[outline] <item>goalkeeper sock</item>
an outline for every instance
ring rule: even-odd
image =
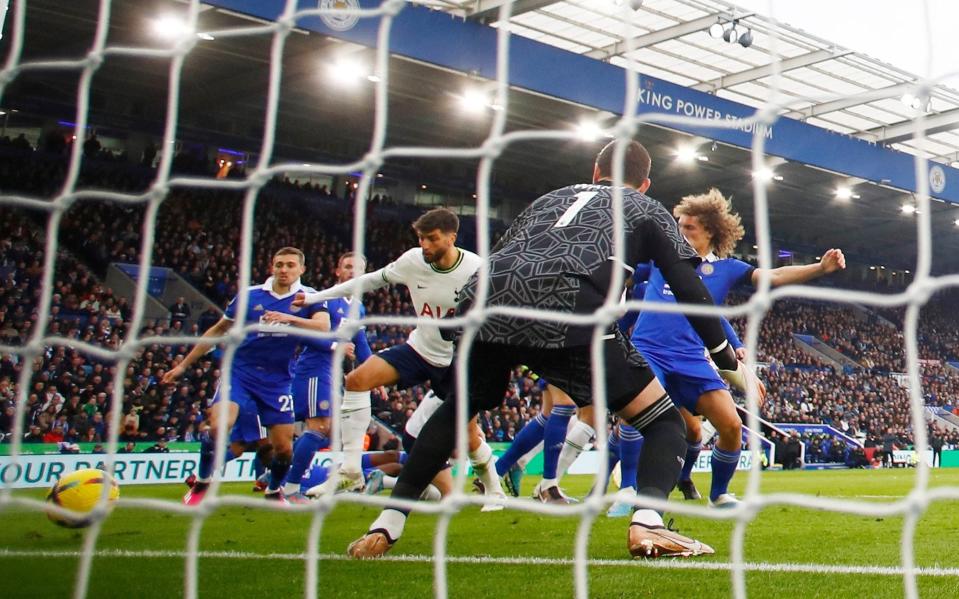
[[[729,484],[735,472],[739,462],[741,450],[729,451],[714,447],[711,456],[712,479],[710,493],[710,501],[715,501],[721,495],[727,493]]]
[[[523,456],[542,441],[547,421],[546,417],[542,413],[538,413],[516,436],[507,450],[497,459],[496,468],[498,476],[505,476],[508,471]]]
[[[621,489],[631,488],[636,489],[637,479],[637,471],[644,440],[643,436],[631,426],[621,424],[620,431],[622,438],[620,445],[621,473]]]
[[[560,453],[557,466],[556,477],[559,481],[576,459],[589,447],[591,440],[595,434],[594,428],[587,423],[579,420],[568,433]]]
[[[294,445],[293,459],[287,473],[284,488],[285,493],[294,493],[298,491],[300,482],[313,460],[316,452],[329,446],[330,442],[328,437],[323,432],[307,429]]]
[[[556,479],[559,456],[565,441],[569,421],[576,409],[572,406],[554,406],[545,426],[544,435],[544,461],[543,478],[551,481]]]
[[[371,525],[367,532],[372,532],[377,531],[385,533],[391,543],[399,539],[403,532],[405,525],[407,514],[398,510],[388,508],[383,510],[377,518]]]
[[[637,477],[637,494],[660,499],[666,499],[677,481],[683,462],[683,456],[686,448],[685,435],[685,424],[681,415],[666,393],[628,421],[631,426],[642,434],[645,439],[644,448],[640,455]]]
[[[685,457],[685,462],[682,469],[679,480],[686,481],[691,480],[691,474],[694,466],[700,455],[702,447],[701,441],[693,442],[687,440],[687,447]]]

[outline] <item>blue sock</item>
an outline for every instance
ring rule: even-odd
[[[540,412],[518,433],[509,447],[497,460],[496,467],[498,476],[505,476],[511,467],[524,455],[535,447],[543,438],[547,420]]]
[[[208,436],[210,435],[205,435],[201,440],[201,444],[200,459],[197,474],[198,479],[205,481],[210,479],[212,475],[215,462],[215,441]],[[224,464],[236,458],[228,446],[225,451]]]
[[[272,493],[278,491],[286,479],[286,476],[291,466],[291,461],[289,457],[275,455],[270,465],[270,479],[266,493]]]
[[[631,487],[636,489],[637,485],[637,475],[639,460],[644,440],[642,435],[634,428],[628,425],[620,425],[620,432],[621,437],[620,448],[621,483],[620,488],[625,489]]]
[[[399,454],[399,462],[401,465],[405,465],[407,461],[408,457],[408,453],[404,451],[400,451]]]
[[[702,447],[701,441],[694,443],[687,441],[687,449],[684,464],[680,474],[679,480],[687,481],[691,479],[691,474],[694,466],[700,454]]]
[[[324,433],[312,430],[306,430],[302,436],[298,439],[294,445],[293,457],[286,477],[288,481],[298,483],[303,478],[311,464],[315,454],[318,450],[328,447],[330,442],[328,438]]]
[[[556,479],[559,455],[565,442],[568,424],[575,411],[574,406],[554,406],[546,424],[543,440],[544,444],[544,464],[543,479]]]
[[[620,459],[620,442],[621,442],[618,431],[615,428],[608,437],[607,446],[608,457],[606,475],[608,485],[608,480],[613,470]]]
[[[735,472],[739,462],[741,451],[738,449],[734,451],[730,452],[714,447],[711,460],[712,476],[710,495],[710,500],[714,501],[722,494],[726,493],[730,482]]]
[[[263,475],[266,470],[265,466],[260,459],[258,453],[254,458],[253,462],[254,474],[256,479],[259,479]]]
[[[364,453],[361,457],[361,469],[364,473],[368,470],[375,469],[375,467],[372,463],[372,455]]]

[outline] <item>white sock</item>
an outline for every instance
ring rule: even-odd
[[[519,458],[516,462],[520,469],[525,469],[526,465],[538,454],[543,451],[543,443],[541,440],[535,447],[525,454]]]
[[[370,391],[349,391],[343,390],[343,399],[341,405],[341,409],[344,411],[352,411],[370,407],[371,403],[370,395]]]
[[[469,452],[469,458],[474,470],[485,469],[488,465],[492,457],[492,451],[489,445],[483,440],[476,450]]]
[[[503,494],[498,474],[495,469],[495,458],[489,445],[484,440],[477,449],[469,454],[469,458],[473,467],[474,471],[484,484],[486,489],[486,495],[494,495]]]
[[[348,411],[344,409],[341,415],[341,437],[344,456],[344,460],[340,468],[341,472],[348,473],[353,477],[362,473],[361,462],[363,452],[365,435],[371,421],[371,409],[368,402],[367,407]]]
[[[558,486],[557,479],[553,478],[549,479],[543,478],[540,484],[540,489],[544,489],[548,488],[552,486]]]
[[[285,495],[290,495],[296,493],[300,491],[300,483],[287,482],[283,485],[282,489]]]
[[[394,541],[400,538],[403,532],[406,520],[406,515],[399,511],[392,509],[384,509],[376,520],[370,526],[368,530],[382,529],[387,531],[388,536]]]
[[[429,484],[423,492],[419,498],[426,501],[439,501],[443,498],[438,488],[431,484]]]
[[[631,522],[634,523],[638,523],[648,527],[663,526],[663,520],[661,514],[660,514],[654,510],[642,508],[644,509],[637,509],[633,514]]]
[[[383,487],[385,489],[393,489],[398,479],[398,477],[388,475],[384,475],[382,479]]]
[[[595,434],[594,429],[588,424],[580,420],[567,434],[566,440],[561,450],[557,467],[557,478],[560,479],[565,473],[568,468],[574,463],[581,453],[587,449],[591,440]]]

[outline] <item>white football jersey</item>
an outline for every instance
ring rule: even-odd
[[[461,249],[458,261],[449,270],[441,270],[423,260],[422,248],[417,247],[409,250],[381,270],[382,278],[389,284],[404,284],[409,290],[417,316],[437,319],[454,315],[457,303],[456,299],[460,289],[480,266],[480,257],[474,253]],[[411,333],[407,342],[421,357],[434,366],[449,366],[452,360],[453,344],[442,339],[439,327],[422,323]]]

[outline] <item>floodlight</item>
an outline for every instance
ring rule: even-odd
[[[355,84],[359,79],[367,76],[366,68],[357,60],[349,57],[340,57],[329,65],[329,73],[334,82],[342,85],[349,84]]]
[[[753,172],[753,177],[757,180],[764,183],[774,180],[776,177],[776,175],[772,168],[768,167],[761,167]],[[781,175],[778,180],[782,179]]]
[[[683,164],[691,164],[698,158],[696,146],[689,144],[683,144],[676,149],[676,156],[678,161]]]
[[[591,142],[596,141],[602,134],[602,129],[598,123],[594,120],[588,119],[583,119],[577,126],[576,130],[579,137],[582,141]]]
[[[747,30],[746,32],[739,37],[738,43],[744,48],[749,48],[752,44],[754,40],[752,35],[751,30]]]
[[[738,33],[736,29],[735,24],[734,24],[724,31],[723,35],[723,39],[727,42],[732,43],[736,43],[738,39]]]
[[[852,191],[849,187],[843,186],[839,186],[835,191],[835,197],[840,200],[847,200],[851,199],[853,195]]]
[[[466,112],[476,114],[485,111],[488,103],[486,94],[476,88],[472,88],[464,91],[459,97],[460,107]]]
[[[724,32],[724,28],[721,22],[718,21],[709,27],[708,32],[710,36],[716,39],[723,37]]]
[[[176,16],[167,14],[154,19],[151,23],[151,29],[154,35],[162,39],[171,40],[186,36],[190,34],[191,30],[183,19]]]
[[[917,210],[915,206],[911,204],[904,204],[901,208],[902,213],[907,214],[913,214],[917,212]]]

